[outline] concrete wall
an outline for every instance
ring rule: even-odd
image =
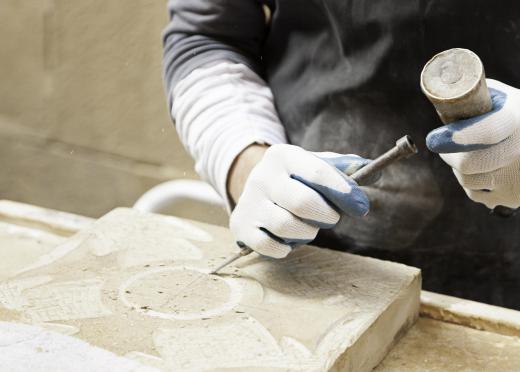
[[[196,178],[191,161],[178,141],[167,111],[161,78],[161,32],[167,21],[166,2],[159,0],[87,0],[1,0],[0,5],[0,170],[0,199],[10,199],[96,217],[117,206],[129,206],[147,189],[164,180],[175,178]]]

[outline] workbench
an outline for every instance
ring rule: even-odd
[[[375,370],[379,371],[516,371],[520,370],[520,312],[430,292],[422,291],[421,295],[420,318],[399,340]],[[18,250],[44,250],[46,246],[54,245],[91,225],[95,220],[86,217],[9,201],[0,201],[0,246],[14,246]],[[0,278],[8,276],[10,268],[14,263],[10,257],[4,257],[0,262]],[[14,259],[21,260],[23,256],[17,255]]]

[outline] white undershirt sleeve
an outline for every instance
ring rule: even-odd
[[[248,146],[255,143],[272,145],[287,142],[286,135],[275,108],[272,92],[263,79],[245,65],[226,61],[221,61],[194,70],[177,84],[172,93],[172,116],[175,121],[178,134],[186,149],[195,160],[195,169],[202,179],[210,183],[229,205],[226,183],[229,170],[236,156]]]

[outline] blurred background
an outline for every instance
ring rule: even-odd
[[[161,35],[167,21],[166,0],[97,0],[81,1],[59,0],[1,0],[0,5],[0,191],[0,199],[9,199],[89,216],[98,217],[118,206],[131,206],[146,190],[163,181],[182,178],[196,179],[192,162],[177,139],[174,127],[171,123],[163,90],[161,65],[162,51]],[[183,207],[179,215],[191,217],[191,208]],[[221,214],[213,209],[210,214]]]

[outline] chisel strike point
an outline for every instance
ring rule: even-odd
[[[247,255],[248,255],[253,252],[253,250],[245,245],[239,245],[241,248],[240,252],[239,252],[233,256],[226,260],[226,261],[216,268],[209,273],[211,275],[216,274],[223,268],[227,266],[232,263],[238,259]]]

